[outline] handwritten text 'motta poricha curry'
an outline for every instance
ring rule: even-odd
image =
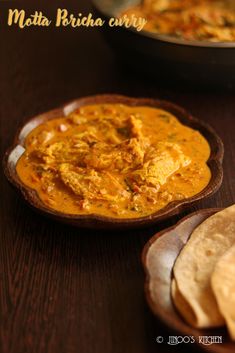
[[[76,15],[69,13],[67,9],[58,8],[56,14],[55,19],[51,19],[46,16],[42,11],[36,11],[32,14],[28,15],[27,16],[25,10],[13,9],[9,9],[8,14],[7,26],[17,26],[21,29],[33,26],[44,27],[48,27],[52,25],[56,27],[70,27],[74,28],[83,27],[102,27],[106,22],[111,27],[126,27],[124,28],[134,27],[137,31],[141,31],[144,27],[146,23],[146,19],[142,17],[138,17],[134,14],[130,15],[124,15],[119,18],[117,17],[113,17],[107,20],[98,17],[94,18],[92,12],[85,16],[81,12]]]

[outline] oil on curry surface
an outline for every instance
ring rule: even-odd
[[[172,201],[185,199],[198,193],[206,187],[211,177],[210,170],[206,163],[210,154],[210,148],[208,142],[199,132],[181,124],[175,116],[163,110],[145,106],[129,106],[121,104],[98,104],[81,107],[67,116],[47,121],[36,128],[27,136],[25,143],[25,151],[17,165],[17,173],[25,185],[37,191],[40,198],[46,206],[63,213],[74,214],[96,214],[119,218],[134,218],[141,217],[154,213],[163,208]]]

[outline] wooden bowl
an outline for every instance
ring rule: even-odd
[[[116,95],[107,94],[82,98],[73,101],[59,108],[34,117],[27,122],[18,132],[12,145],[5,154],[3,164],[5,174],[10,183],[18,190],[28,204],[38,211],[57,220],[74,225],[87,228],[114,229],[125,229],[145,227],[177,214],[186,208],[194,204],[198,201],[211,195],[217,191],[221,184],[223,175],[222,165],[223,153],[223,143],[210,126],[205,123],[194,118],[183,109],[169,102],[145,98],[132,98]],[[34,128],[48,120],[67,115],[79,107],[98,103],[120,103],[132,106],[137,106],[144,105],[152,107],[161,108],[170,112],[176,116],[182,123],[199,131],[206,138],[210,145],[211,150],[211,154],[207,163],[211,171],[212,176],[210,181],[206,188],[196,195],[187,199],[172,202],[162,209],[150,215],[141,218],[129,219],[112,218],[95,214],[87,215],[74,215],[62,213],[54,210],[46,206],[40,199],[35,191],[22,183],[17,174],[16,169],[16,165],[19,159],[25,150],[24,143],[27,136]]]
[[[181,250],[186,243],[194,229],[207,218],[220,210],[218,209],[204,209],[191,214],[184,218],[174,226],[155,235],[148,241],[143,250],[142,256],[142,260],[145,270],[146,275],[145,290],[147,301],[153,313],[164,323],[170,328],[181,335],[192,336],[195,338],[195,343],[199,344],[201,348],[214,353],[230,353],[235,351],[235,344],[229,339],[228,334],[225,328],[221,328],[201,330],[192,327],[187,324],[176,310],[172,301],[170,288],[171,284],[173,265]],[[216,343],[209,345],[204,344],[199,342],[199,336],[222,336],[223,343]]]

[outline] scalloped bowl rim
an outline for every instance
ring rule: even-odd
[[[6,151],[3,160],[3,168],[8,181],[19,190],[26,201],[34,208],[47,214],[63,220],[67,219],[72,221],[93,220],[106,224],[123,225],[127,224],[135,226],[147,223],[151,224],[177,214],[183,209],[193,203],[211,195],[218,190],[222,182],[223,174],[222,163],[224,151],[222,141],[214,131],[208,124],[193,117],[181,107],[170,102],[151,98],[136,98],[113,94],[103,94],[101,95],[88,96],[79,98],[65,104],[60,107],[35,116],[26,121],[16,134],[13,145]],[[15,167],[13,174],[10,167],[10,159],[12,154],[16,153],[16,149],[21,147],[24,151],[23,143],[28,133],[34,128],[43,122],[61,116],[66,116],[71,112],[77,108],[83,106],[97,103],[101,104],[110,103],[137,105],[143,105],[162,108],[167,110],[164,106],[169,107],[178,113],[177,119],[181,121],[185,119],[184,125],[189,126],[193,124],[206,131],[216,142],[217,151],[215,152],[215,156],[208,159],[207,163],[212,173],[210,164],[214,164],[216,175],[212,175],[210,182],[202,191],[192,197],[177,201],[173,201],[160,210],[144,217],[134,218],[118,218],[94,214],[87,214],[81,215],[64,213],[52,209],[46,206],[37,195],[36,191],[24,185],[18,176]],[[216,180],[216,185],[210,190],[214,177]],[[212,149],[211,142],[207,140]]]

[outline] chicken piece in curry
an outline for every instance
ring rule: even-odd
[[[121,104],[98,104],[84,106],[71,113],[67,116],[46,121],[34,129],[27,137],[25,143],[25,151],[17,164],[17,173],[24,184],[35,190],[42,201],[48,207],[63,213],[80,215],[85,214],[95,214],[117,218],[137,218],[152,214],[163,208],[171,202],[188,198],[198,193],[206,187],[210,180],[211,174],[206,162],[210,154],[210,147],[205,138],[197,131],[180,123],[178,119],[169,112],[151,107],[143,106],[129,106]]]

